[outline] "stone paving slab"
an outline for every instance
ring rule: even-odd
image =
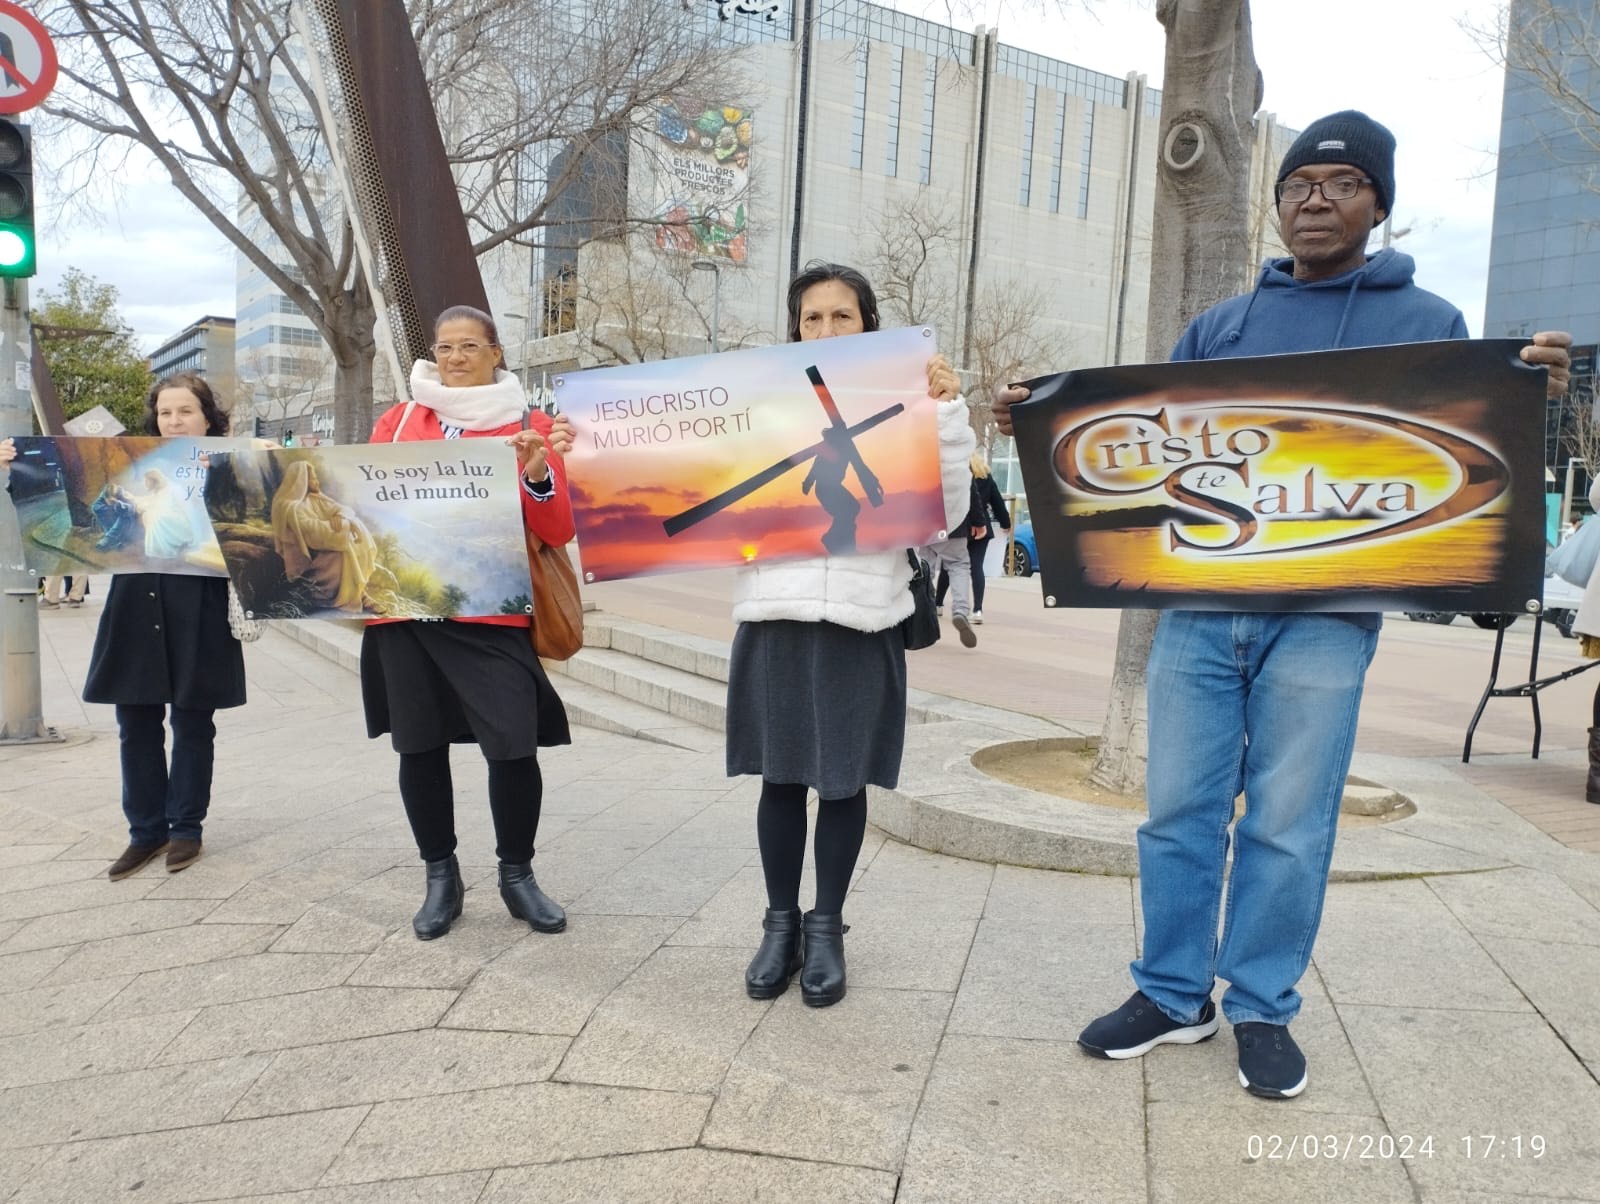
[[[525,1165],[687,1146],[695,1142],[712,1101],[709,1096],[561,1083],[536,1084],[467,1092],[451,1096],[445,1109],[435,1099],[390,1101],[374,1107],[323,1180],[330,1185],[467,1170]]]
[[[1145,1201],[1144,1094],[1137,1066],[1113,1066],[1087,1058],[1071,1043],[948,1034],[941,1045],[911,1136],[898,1200],[905,1204],[959,1204],[977,1200],[1026,1204],[1041,1200],[1126,1201]]]
[[[228,1115],[230,1119],[309,1111],[399,1099],[431,1098],[469,1091],[543,1081],[550,1077],[571,1043],[566,1038],[431,1028],[402,1033],[301,1047],[279,1053]],[[448,1110],[451,1102],[442,1099],[438,1106]]]
[[[270,1063],[269,1057],[258,1055],[99,1075],[15,1088],[0,1092],[0,1106],[8,1120],[0,1132],[0,1147],[50,1145],[163,1130],[172,1130],[219,1124]]]
[[[85,1200],[195,1201],[313,1186],[348,1142],[368,1110],[352,1109],[227,1123],[186,1130],[182,1141],[164,1132],[66,1144],[13,1195],[10,1204],[82,1204]]]
[[[865,1169],[707,1149],[692,1149],[567,1161],[553,1166],[497,1171],[479,1204],[568,1204],[572,1201],[603,1201],[612,1204],[776,1204],[890,1204],[895,1200],[895,1175]]]
[[[722,1085],[704,1135],[708,1145],[792,1157],[816,1157],[825,1152],[829,1161],[888,1170],[899,1169],[909,1133],[947,1017],[951,998],[946,993],[852,989],[842,1002],[829,1009],[804,1008],[794,990],[775,1002],[737,1056]]]

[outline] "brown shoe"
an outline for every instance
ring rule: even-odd
[[[166,868],[168,872],[177,872],[194,863],[202,853],[202,841],[178,838],[171,840],[167,847]]]
[[[142,845],[131,842],[121,855],[108,867],[107,875],[110,880],[117,881],[134,874],[169,846],[165,843],[154,845]]]

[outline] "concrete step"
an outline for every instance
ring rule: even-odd
[[[630,654],[653,663],[723,683],[727,683],[730,646],[722,641],[693,635],[596,611],[585,616],[585,649],[609,649]]]
[[[567,679],[609,692],[624,700],[644,705],[681,721],[694,723],[719,734],[723,731],[726,712],[726,682],[669,666],[630,652],[587,646],[569,661],[546,664],[549,670]]]
[[[618,695],[600,687],[577,680],[568,675],[560,675],[554,682],[572,723],[622,735],[699,752],[717,752],[723,747],[723,735],[720,729],[714,730]]]

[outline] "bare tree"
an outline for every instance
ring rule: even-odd
[[[926,189],[893,200],[870,225],[868,249],[863,261],[886,320],[907,325],[932,325],[946,346],[954,346],[964,295],[964,237],[960,221],[945,202]],[[980,283],[968,330],[960,341],[968,346],[969,359],[958,365],[969,402],[969,419],[986,455],[991,451],[996,432],[987,402],[995,383],[1013,381],[1050,367],[1059,368],[1067,350],[1044,319],[1054,308],[1043,285],[1007,278]]]
[[[1147,344],[1154,349],[1174,346],[1188,322],[1199,313],[1245,288],[1250,262],[1247,198],[1254,114],[1261,104],[1262,79],[1253,54],[1249,0],[1160,0],[1156,16],[1167,32],[1154,220]],[[1143,794],[1147,756],[1146,666],[1158,616],[1154,611],[1128,609],[1122,611],[1109,704],[1091,780],[1104,787],[1135,795]]]
[[[66,171],[68,188],[92,186],[99,163],[135,148],[153,157],[183,196],[256,268],[310,319],[333,355],[337,439],[364,438],[371,420],[376,302],[359,264],[353,232],[328,180],[329,153],[318,125],[306,49],[292,35],[291,0],[54,0],[39,15],[59,43],[63,84],[45,108],[86,135]],[[693,19],[648,0],[616,0],[579,10],[559,0],[409,0],[409,12],[478,255],[512,243],[535,243],[558,218],[557,200],[582,173],[591,151],[617,131],[629,132],[638,113],[657,98],[716,78],[722,54],[709,47]],[[551,172],[561,149],[563,170]]]
[[[1042,319],[1055,308],[1049,291],[1042,284],[1016,281],[980,285],[969,334],[971,357],[966,366],[966,389],[971,421],[986,459],[992,458],[993,445],[998,433],[988,401],[996,387],[1059,368],[1071,358],[1065,339],[1056,334]]]
[[[286,356],[272,354],[264,347],[253,347],[236,357],[236,377],[246,385],[235,409],[235,421],[252,418],[275,423],[306,412],[309,426],[309,410],[315,395],[331,386],[334,364],[326,349],[305,348],[296,354]]]
[[[957,287],[961,269],[962,224],[950,206],[926,189],[891,201],[871,224],[865,268],[884,313],[907,325],[933,325],[947,340],[953,337],[959,298]]]
[[[1536,126],[1547,153],[1555,163],[1583,170],[1592,189],[1600,190],[1597,160],[1600,155],[1600,89],[1595,82],[1600,76],[1600,11],[1588,0],[1510,0],[1491,25],[1462,21],[1463,27],[1494,61],[1533,84],[1549,101],[1553,111],[1548,118],[1536,117]]]
[[[588,355],[598,364],[639,363],[697,354],[710,350],[712,334],[712,298],[689,257],[658,252],[649,229],[633,229],[616,238],[596,240],[585,247],[573,285],[575,324]],[[771,342],[771,335],[745,321],[734,306],[722,305],[718,314],[717,340],[722,350]]]

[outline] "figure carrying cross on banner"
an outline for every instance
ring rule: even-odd
[[[865,463],[855,442],[855,437],[905,411],[905,406],[898,402],[852,426],[846,423],[816,366],[808,366],[805,372],[831,422],[821,433],[821,441],[794,453],[719,494],[663,521],[663,529],[669,538],[725,509],[809,459],[813,462],[800,488],[808,496],[815,486],[817,500],[833,521],[820,540],[829,555],[853,554],[856,550],[856,521],[861,503],[843,483],[847,472],[852,467],[870,505],[882,506],[885,494],[877,477]]]

